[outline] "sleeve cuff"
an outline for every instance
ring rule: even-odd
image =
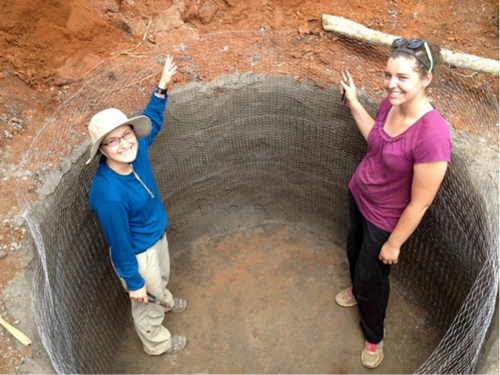
[[[168,98],[168,92],[166,92],[164,97],[162,97],[155,95],[156,93],[156,86],[151,93],[151,97],[153,100],[166,101]]]
[[[134,276],[125,280],[128,292],[129,291],[135,291],[141,288],[145,285],[145,281],[144,280],[138,272],[134,275]]]

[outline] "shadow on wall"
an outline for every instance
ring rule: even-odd
[[[164,204],[170,217],[169,242],[173,253],[181,251],[201,236],[213,236],[266,222],[274,222],[295,225],[344,243],[347,223],[347,187],[350,177],[366,151],[366,145],[358,132],[347,108],[341,105],[337,89],[322,90],[286,77],[245,75],[226,77],[206,85],[194,84],[176,88],[171,95],[166,116],[166,126],[151,149],[151,159]],[[56,370],[63,373],[111,373],[115,368],[114,357],[125,328],[130,322],[127,299],[109,263],[107,246],[100,228],[88,204],[87,192],[98,162],[85,167],[86,151],[64,175],[54,191],[27,214],[27,220],[36,243],[39,255],[34,282],[34,298],[39,331]],[[495,248],[498,238],[498,230],[481,194],[470,175],[467,153],[455,146],[452,165],[436,201],[404,251],[404,257],[394,276],[408,291],[408,296],[426,306],[443,336],[440,346],[419,371],[450,372],[474,371],[479,354],[463,355],[463,350],[474,351],[483,346],[498,282]],[[375,101],[365,96],[363,101],[374,115],[377,107]],[[461,356],[455,362],[446,360],[456,352]]]

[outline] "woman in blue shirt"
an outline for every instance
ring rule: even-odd
[[[89,127],[92,145],[87,165],[98,152],[102,153],[97,171],[92,181],[89,193],[90,204],[97,216],[109,245],[112,263],[132,301],[132,313],[136,330],[143,343],[144,350],[148,355],[172,354],[181,351],[187,344],[186,336],[173,336],[162,324],[166,311],[180,313],[186,309],[188,303],[183,299],[175,298],[166,287],[169,279],[170,267],[168,244],[165,233],[168,219],[160,198],[148,157],[148,149],[161,129],[167,98],[167,87],[178,68],[170,55],[166,61],[160,81],[153,93],[142,116],[138,116],[130,119],[118,109],[112,108],[97,113],[91,120]],[[163,304],[148,303],[150,298],[155,299]]]

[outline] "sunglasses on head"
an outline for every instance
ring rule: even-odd
[[[426,41],[422,39],[412,39],[398,38],[393,41],[391,47],[394,50],[402,49],[401,52],[407,53],[413,56],[431,73],[433,68],[433,63],[432,54]],[[404,50],[416,50],[423,46],[428,59],[430,64],[429,65],[425,63],[414,53],[409,53]]]
[[[400,48],[405,47],[409,49],[417,49],[421,47],[425,42],[425,40],[421,39],[414,39],[396,38],[392,43],[392,49],[396,49]]]

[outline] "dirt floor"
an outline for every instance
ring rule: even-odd
[[[361,363],[359,356],[364,344],[356,308],[342,308],[334,303],[335,293],[349,285],[348,266],[344,250],[332,242],[302,230],[281,225],[268,225],[226,235],[216,239],[201,239],[186,253],[177,254],[172,259],[172,275],[169,289],[176,295],[190,300],[189,308],[181,314],[167,314],[164,325],[175,334],[182,334],[188,337],[188,345],[182,354],[152,358],[141,352],[142,344],[131,326],[120,359],[122,366],[119,372],[128,373],[346,373],[370,373]],[[423,309],[407,301],[396,285],[392,289],[386,336],[386,358],[377,373],[412,373],[429,357],[438,342],[439,335],[431,323],[431,319]]]
[[[310,54],[322,54],[321,43],[311,47],[302,41],[305,34],[313,41],[324,36],[321,26],[322,13],[342,16],[387,33],[409,37],[424,37],[436,42],[445,48],[497,59],[499,52],[499,3],[491,0],[468,1],[460,0],[422,0],[417,2],[408,0],[341,0],[334,2],[323,0],[312,1],[298,0],[100,0],[5,0],[0,5],[0,155],[0,294],[13,284],[25,285],[29,275],[30,247],[26,238],[26,225],[22,219],[16,198],[16,179],[24,177],[19,164],[44,122],[69,95],[82,87],[84,75],[112,52],[130,49],[140,43],[148,24],[148,19],[152,21],[147,38],[139,49],[143,52],[162,44],[163,39],[182,41],[183,37],[210,34],[213,39],[231,39],[231,32],[264,30],[275,31],[297,31],[296,37],[302,43],[289,43],[294,64],[289,73],[303,78],[309,76],[320,81],[311,65]],[[35,372],[50,371],[34,367],[27,371],[26,365],[35,356],[44,356],[40,347],[22,348],[2,329],[0,335],[0,373]],[[0,302],[0,314],[11,323],[24,327],[21,317],[11,315],[9,307],[12,295],[10,289]],[[24,301],[29,306],[29,294],[27,286],[16,301]],[[189,80],[188,74],[179,74],[175,82],[182,83]],[[194,51],[199,55],[210,59],[210,51]],[[491,83],[498,95],[498,79],[490,79]],[[237,53],[228,64],[238,67]],[[320,63],[327,67],[332,61],[324,58]]]

